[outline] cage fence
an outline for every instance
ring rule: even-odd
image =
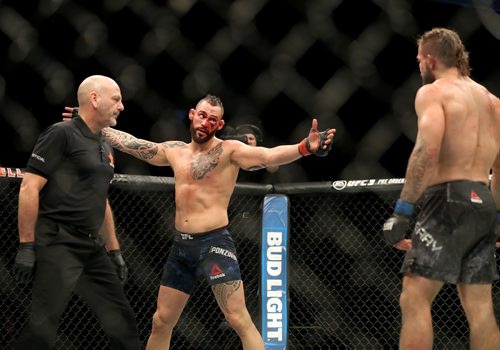
[[[404,254],[385,245],[381,237],[381,225],[390,214],[401,189],[401,184],[389,184],[385,185],[360,181],[336,190],[331,182],[272,185],[238,184],[229,206],[230,231],[235,240],[244,283],[247,306],[255,323],[259,327],[261,314],[259,301],[261,268],[260,263],[261,244],[262,200],[266,193],[283,193],[290,198],[290,230],[288,251],[289,291],[288,295],[289,311],[288,349],[397,349],[400,325],[399,295],[401,287],[400,267]],[[173,178],[116,174],[111,186],[110,199],[125,260],[129,268],[129,279],[124,288],[137,318],[141,339],[145,344],[149,334],[163,267],[171,244],[175,211]],[[18,176],[0,177],[0,221],[2,253],[0,260],[0,341],[1,349],[13,349],[16,338],[27,320],[30,304],[30,286],[21,286],[15,282],[10,272],[17,248],[17,203],[20,180]],[[190,299],[173,334],[171,348],[184,350],[241,349],[239,338],[224,319],[207,284],[201,281]],[[108,349],[108,342],[98,322],[84,302],[74,293],[59,324],[56,349]],[[454,287],[446,284],[433,305],[435,349],[467,349],[469,345],[467,322]],[[500,319],[500,283],[494,282],[493,293],[496,316]]]

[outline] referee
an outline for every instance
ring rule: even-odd
[[[40,136],[28,162],[25,175],[20,188],[18,217],[20,242],[13,269],[16,280],[25,285],[33,276],[32,308],[30,317],[18,340],[16,349],[51,349],[54,345],[59,320],[73,292],[77,292],[87,303],[99,321],[108,337],[112,349],[141,349],[135,317],[124,293],[122,285],[127,276],[127,269],[122,257],[114,226],[112,212],[107,199],[109,185],[114,173],[114,162],[111,148],[103,139],[101,133],[102,128],[116,125],[117,117],[124,108],[120,88],[114,80],[104,76],[95,75],[87,78],[80,85],[78,91],[79,116],[69,121],[57,123],[46,129]]]

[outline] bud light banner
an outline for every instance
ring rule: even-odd
[[[288,329],[288,307],[287,252],[289,217],[289,204],[288,197],[284,195],[273,195],[265,195],[263,206],[262,235],[261,270],[261,325],[262,335],[266,349],[286,349]]]

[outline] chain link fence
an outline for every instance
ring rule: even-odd
[[[61,119],[62,107],[75,105],[78,84],[89,75],[98,73],[113,77],[121,86],[126,110],[119,117],[118,128],[141,138],[158,142],[169,140],[190,141],[187,113],[206,92],[218,95],[224,100],[226,125],[255,124],[263,130],[265,146],[295,143],[307,135],[313,117],[318,119],[320,129],[336,127],[335,152],[321,159],[300,159],[272,175],[270,182],[285,183],[343,178],[384,178],[404,176],[408,157],[414,143],[417,127],[413,101],[421,82],[415,58],[417,51],[415,39],[426,30],[437,25],[457,29],[470,53],[473,78],[500,96],[500,30],[499,1],[459,0],[313,0],[107,0],[101,1],[75,0],[39,0],[35,1],[3,0],[0,4],[0,50],[3,54],[0,70],[0,163],[4,166],[24,167],[40,132]],[[116,152],[116,169],[119,173],[168,176],[169,168],[157,167]]]
[[[255,323],[260,327],[259,293],[262,198],[267,193],[285,193],[290,199],[289,276],[289,349],[397,349],[400,325],[399,297],[401,277],[398,271],[404,254],[385,245],[381,240],[380,229],[401,189],[400,185],[366,186],[369,182],[357,181],[338,190],[330,182],[274,185],[238,184],[229,207],[230,231],[235,239],[245,287],[248,308]],[[110,192],[110,200],[114,210],[118,233],[130,274],[125,291],[136,314],[141,338],[145,343],[150,331],[162,269],[169,251],[174,219],[173,178],[115,175]],[[20,181],[13,170],[10,177],[0,177],[1,248],[3,252],[0,259],[0,349],[11,349],[29,314],[30,286],[23,287],[16,284],[10,273],[17,247],[17,200]],[[241,349],[238,337],[225,321],[207,284],[202,281],[193,294],[173,334],[171,348],[180,350]],[[99,324],[86,305],[74,294],[60,322],[56,349],[109,349],[106,338]],[[436,349],[468,349],[468,330],[466,320],[453,287],[447,285],[438,296],[433,308]],[[497,281],[493,289],[497,319],[500,315],[500,285]]]

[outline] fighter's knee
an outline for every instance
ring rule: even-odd
[[[243,332],[251,326],[252,322],[250,318],[251,317],[246,317],[246,315],[242,313],[233,313],[229,314],[226,314],[225,317],[227,321],[236,332],[239,333]]]
[[[407,293],[405,293],[404,291],[400,293],[399,299],[399,303],[402,307],[403,304],[406,304],[409,298],[407,297]]]
[[[157,310],[154,314],[153,316],[152,327],[157,330],[164,329],[172,328],[176,325],[177,321],[177,320],[167,313],[160,310]]]
[[[404,310],[408,309],[410,307],[414,304],[414,301],[412,297],[408,292],[403,290],[401,294],[400,295],[399,301],[401,309]]]

